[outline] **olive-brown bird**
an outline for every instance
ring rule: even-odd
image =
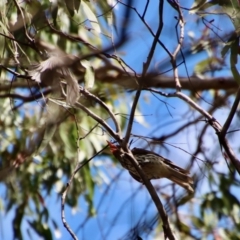
[[[144,173],[148,180],[155,179],[166,178],[181,186],[187,190],[188,192],[192,193],[194,192],[193,187],[193,179],[189,175],[188,171],[176,165],[169,160],[151,151],[139,148],[133,148],[131,151],[135,158],[141,166]],[[128,158],[124,156],[124,151],[118,146],[108,142],[108,144],[112,153],[120,162],[123,167],[128,170],[130,174],[133,178],[139,182],[143,182],[137,171]]]

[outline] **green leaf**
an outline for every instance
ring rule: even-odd
[[[232,74],[235,80],[239,85],[240,83],[240,76],[237,68],[236,65],[238,61],[238,51],[239,37],[237,38],[236,39],[231,46],[231,49],[230,62]]]
[[[58,226],[56,221],[53,219],[52,218],[52,223],[54,227],[54,234],[57,240],[58,239],[61,237],[61,232]]]
[[[52,17],[54,25],[55,26],[57,26],[57,22],[58,10],[59,9],[57,5],[55,6],[54,6],[51,13],[52,13]]]
[[[184,234],[189,234],[190,232],[190,227],[188,226],[184,223],[180,221],[178,221],[178,227],[180,231],[186,233]]]
[[[14,239],[18,239],[22,240],[21,225],[24,214],[25,207],[25,203],[21,203],[23,204],[20,204],[17,208],[15,212],[15,215],[13,221],[13,225]]]
[[[194,72],[197,74],[203,74],[207,72],[207,71],[211,71],[211,70],[222,66],[222,60],[216,57],[212,57],[205,59],[197,63],[194,68]]]
[[[85,87],[86,89],[90,89],[93,88],[95,81],[95,76],[94,72],[93,67],[92,67],[90,62],[86,60],[82,60],[81,63],[85,68],[86,69],[85,74]]]
[[[84,179],[87,189],[87,193],[85,194],[85,198],[89,205],[88,209],[89,211],[89,216],[91,216],[95,215],[95,210],[93,201],[94,193],[94,187],[95,185],[93,180],[92,177],[90,169],[89,164],[83,167],[83,173]]]
[[[35,220],[33,221],[28,221],[29,224],[32,228],[38,235],[42,237],[46,240],[52,240],[53,238],[52,239],[52,234],[47,224],[43,224],[39,221],[35,221]]]
[[[202,221],[203,220],[195,216],[192,216],[191,219],[196,228],[201,229],[203,226],[204,228],[205,223]]]
[[[75,9],[77,11],[78,11],[81,3],[81,0],[65,0],[65,3],[68,10],[71,16],[75,15],[74,14]]]
[[[100,32],[101,34],[101,29],[97,18],[96,15],[87,4],[83,1],[81,5],[82,14],[84,14],[84,15],[89,21],[89,22],[94,30],[99,34]]]
[[[46,128],[45,130],[45,127],[42,127],[44,128],[39,130],[39,134],[42,129],[41,133],[42,133],[41,137],[42,141],[40,143],[37,151],[36,154],[40,154],[45,148],[48,145],[54,134],[56,132],[57,126],[56,124],[49,124]]]

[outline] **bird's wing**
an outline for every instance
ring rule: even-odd
[[[154,152],[147,150],[139,148],[134,148],[130,151],[132,151],[133,155],[142,155],[153,154],[158,156],[159,157],[159,161],[163,161],[165,164],[174,169],[185,174],[189,174],[189,171],[186,170],[176,165],[171,161]]]

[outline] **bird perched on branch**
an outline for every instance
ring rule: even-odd
[[[132,148],[132,153],[135,158],[140,165],[147,179],[149,180],[153,179],[166,178],[170,180],[184,188],[189,192],[192,193],[194,192],[193,187],[193,179],[189,176],[189,172],[176,165],[169,160],[151,151],[139,148]],[[108,142],[108,144],[112,153],[120,162],[123,167],[128,170],[130,174],[133,178],[139,182],[142,182],[142,180],[138,173],[136,169],[131,162],[125,155],[123,150],[118,146]]]

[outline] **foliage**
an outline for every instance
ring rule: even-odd
[[[164,239],[164,232],[162,227],[165,223],[156,211],[153,201],[144,185],[136,183],[112,156],[106,145],[106,140],[113,139],[124,147],[124,139],[128,146],[140,146],[161,153],[189,170],[195,178],[195,193],[192,197],[169,181],[155,180],[154,186],[169,218],[171,228],[178,239],[240,239],[239,206],[239,161],[235,155],[239,155],[239,114],[238,105],[240,97],[239,82],[239,17],[240,1],[195,1],[192,5],[183,1],[93,1],[79,0],[41,1],[33,0],[27,1],[7,0],[0,3],[0,56],[1,60],[0,97],[1,114],[0,119],[0,149],[1,211],[8,216],[12,213],[12,230],[14,239],[34,239],[37,234],[44,239],[56,239],[67,230],[62,228],[60,216],[56,219],[55,211],[60,212],[61,204],[60,200],[68,188],[64,212],[78,211],[74,218],[78,224],[72,228],[68,217],[67,222],[79,238],[88,239],[84,234],[84,230],[100,239]],[[65,65],[76,78],[79,84],[80,97],[75,104],[69,105],[65,99],[69,84],[67,79],[57,79],[57,84],[50,75],[38,84],[29,74],[37,63],[42,63],[50,57],[52,49],[59,52],[58,58],[70,57]],[[71,66],[68,61],[74,55],[78,57]],[[50,208],[48,202],[55,198],[54,209]],[[91,231],[91,224],[95,224],[97,231]],[[1,237],[9,237],[4,229]],[[123,221],[127,226],[119,230]],[[28,226],[28,230],[23,229],[24,224]]]

